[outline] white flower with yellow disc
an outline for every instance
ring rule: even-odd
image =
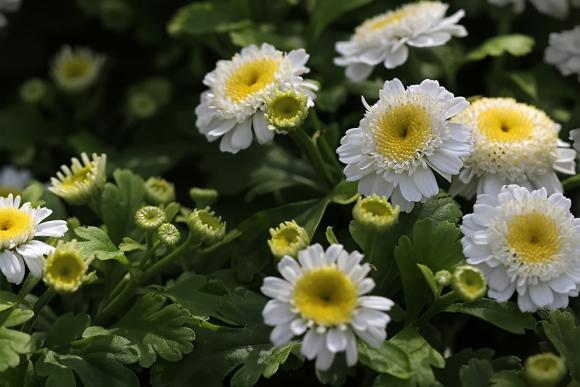
[[[44,265],[44,256],[54,251],[53,247],[34,238],[39,237],[62,237],[67,230],[66,222],[62,220],[43,221],[53,212],[47,208],[32,208],[30,203],[21,204],[20,196],[15,197],[11,194],[6,197],[0,197],[0,270],[9,282],[16,284],[20,284],[24,278],[26,265],[34,277],[41,277]]]
[[[61,165],[61,171],[57,172],[57,177],[51,178],[51,186],[49,190],[69,203],[75,205],[85,204],[90,202],[91,197],[95,195],[102,189],[106,182],[106,154],[97,155],[93,153],[91,158],[83,152],[80,159],[72,157],[70,167],[67,165]]]
[[[283,53],[271,45],[264,43],[259,47],[252,45],[244,48],[231,59],[218,61],[216,69],[205,76],[203,83],[210,88],[201,94],[201,100],[195,111],[197,116],[196,125],[199,130],[210,142],[220,139],[220,151],[235,153],[250,146],[255,135],[258,142],[262,144],[272,140],[275,133],[268,128],[268,122],[264,116],[265,105],[277,90],[293,90],[307,94],[311,101],[314,97],[313,91],[317,89],[316,84],[303,80],[302,75],[310,71],[305,65],[309,56],[303,49],[293,50],[288,53]]]
[[[316,369],[327,370],[332,364],[337,353],[345,352],[347,364],[351,366],[356,364],[358,357],[356,336],[375,347],[380,346],[386,338],[386,327],[391,318],[384,312],[390,310],[395,303],[384,297],[366,295],[374,288],[375,283],[371,278],[367,278],[370,268],[369,263],[361,264],[363,257],[359,252],[347,253],[341,245],[333,244],[325,252],[320,244],[315,244],[299,252],[297,260],[286,255],[278,264],[278,269],[283,278],[273,277],[266,277],[260,291],[272,299],[266,305],[263,311],[264,323],[274,327],[270,337],[274,345],[279,346],[287,344],[293,337],[305,334],[302,343],[301,352],[309,360],[316,359]]]
[[[472,103],[469,108],[455,118],[453,121],[471,127],[474,144],[473,152],[464,161],[466,165],[452,185],[451,192],[469,198],[477,194],[497,194],[503,185],[516,184],[532,189],[545,187],[548,193],[562,192],[562,186],[555,172],[574,174],[576,152],[557,137],[561,126],[551,120],[544,112],[532,106],[518,102],[509,98],[482,98]]]
[[[486,275],[489,287],[488,296],[504,303],[517,291],[519,309],[526,312],[532,312],[538,309],[552,309],[565,308],[568,304],[570,298],[578,295],[580,280],[580,219],[576,219],[570,212],[571,201],[558,192],[548,196],[546,189],[542,188],[531,192],[526,188],[515,185],[504,186],[498,195],[478,194],[473,214],[464,215],[461,230],[464,235],[462,240],[463,250],[468,262],[482,270]]]
[[[378,194],[390,197],[393,205],[405,212],[411,211],[415,202],[422,202],[438,193],[439,189],[433,170],[450,181],[452,176],[458,174],[463,164],[462,159],[471,152],[471,131],[466,126],[450,122],[449,119],[462,111],[469,105],[463,97],[455,97],[436,81],[426,80],[419,85],[411,85],[406,90],[398,79],[386,82],[379,94],[380,100],[371,107],[363,100],[366,110],[365,116],[360,122],[358,128],[349,129],[341,140],[341,145],[337,150],[340,161],[347,165],[343,171],[348,181],[358,181],[358,191],[364,195]]]
[[[353,36],[347,41],[341,41],[336,44],[336,49],[341,56],[335,59],[335,65],[346,66],[346,76],[353,81],[361,81],[367,78],[375,66],[382,62],[387,69],[392,69],[401,65],[406,62],[408,55],[408,46],[415,47],[426,47],[439,46],[448,42],[452,36],[462,37],[467,35],[465,28],[457,23],[466,13],[461,10],[448,17],[444,17],[449,5],[436,1],[423,1],[415,3],[406,4],[399,8],[374,17],[367,20],[357,27]]]

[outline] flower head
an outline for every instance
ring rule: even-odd
[[[546,49],[544,58],[547,63],[555,65],[562,74],[562,75],[566,76],[574,74],[578,76],[578,80],[580,81],[580,25],[571,30],[564,31],[560,33],[551,33],[549,39],[549,44]]]
[[[375,66],[382,62],[386,68],[390,69],[400,66],[408,59],[408,46],[415,47],[426,47],[439,46],[448,42],[452,36],[462,37],[467,35],[465,28],[457,23],[466,13],[462,10],[458,11],[451,16],[445,17],[448,5],[437,1],[422,1],[404,5],[399,8],[371,18],[367,20],[357,27],[353,36],[348,40],[336,43],[336,49],[341,56],[335,59],[335,64],[346,67],[346,76],[353,81],[361,81],[367,78]]]
[[[556,387],[562,379],[566,376],[567,370],[564,360],[560,357],[551,353],[541,353],[527,358],[525,364],[525,378],[531,387]]]
[[[49,190],[66,201],[70,204],[77,205],[86,204],[92,196],[98,193],[102,189],[106,182],[106,154],[99,155],[93,154],[92,159],[85,153],[81,153],[81,160],[74,157],[71,160],[71,167],[65,165],[61,166],[61,171],[57,172],[57,177],[51,178],[51,186]]]
[[[166,180],[162,178],[158,177],[149,177],[145,183],[145,190],[146,196],[149,202],[156,204],[166,204],[171,202],[175,200],[175,192],[174,185]]]
[[[101,55],[97,54],[86,48],[81,48],[73,49],[68,46],[64,46],[56,56],[52,64],[52,75],[57,85],[62,89],[68,92],[75,93],[84,91],[94,84],[98,78],[105,61],[105,57]]]
[[[32,208],[29,202],[21,205],[21,197],[10,194],[6,197],[0,197],[0,269],[9,282],[18,284],[22,282],[25,272],[25,267],[28,266],[32,275],[36,277],[41,277],[44,264],[44,256],[52,252],[55,248],[34,238],[41,237],[62,237],[67,230],[66,222],[62,220],[43,221],[53,212],[47,208]]]
[[[435,273],[434,278],[437,283],[442,287],[448,286],[452,283],[453,277],[453,276],[449,271],[445,270],[440,270]]]
[[[82,284],[88,269],[88,264],[84,257],[80,254],[75,241],[65,243],[59,243],[54,251],[47,257],[43,277],[43,281],[58,292],[65,293],[71,293],[76,291]]]
[[[44,80],[37,78],[32,78],[27,80],[21,85],[20,90],[20,96],[21,100],[27,103],[32,104],[36,104],[42,102],[46,97],[48,93],[48,88],[47,84]]]
[[[276,132],[284,134],[301,125],[308,114],[309,100],[305,94],[297,92],[293,90],[277,91],[272,98],[267,100],[265,117],[268,121],[268,128]]]
[[[154,206],[146,206],[139,209],[135,214],[135,221],[138,227],[144,230],[157,230],[161,225],[167,221],[165,212],[161,208]]]
[[[158,109],[158,105],[156,100],[150,94],[142,92],[134,92],[129,95],[128,103],[130,112],[136,117],[143,119],[149,118],[156,114]]]
[[[203,209],[195,209],[187,216],[187,224],[193,234],[203,242],[212,243],[219,241],[225,236],[225,222],[222,221],[221,217],[216,216],[214,211],[212,211],[208,208]]]
[[[452,286],[456,293],[463,302],[473,302],[479,299],[485,295],[487,287],[486,279],[482,271],[475,267],[465,265],[467,266],[461,266],[455,269],[452,280]]]
[[[287,221],[282,223],[276,228],[270,228],[269,232],[272,237],[268,240],[268,244],[273,255],[278,259],[280,259],[285,256],[296,258],[299,252],[309,246],[310,240],[309,236],[305,229],[297,224],[295,221]]]
[[[348,181],[359,181],[358,191],[364,195],[375,193],[390,198],[393,205],[400,207],[401,211],[408,212],[412,210],[415,202],[421,202],[437,194],[439,189],[432,169],[449,181],[452,175],[458,174],[462,164],[461,158],[467,156],[471,150],[471,136],[469,128],[463,125],[451,123],[448,119],[464,110],[469,104],[463,97],[455,97],[435,81],[425,80],[419,85],[409,86],[406,90],[398,79],[386,82],[379,94],[380,100],[371,107],[363,99],[367,112],[358,127],[347,131],[337,151],[340,161],[347,164],[344,172]]]
[[[158,229],[158,233],[159,237],[163,244],[167,246],[172,247],[176,245],[179,241],[181,239],[181,235],[177,227],[170,223],[163,223]]]
[[[11,166],[5,166],[0,171],[0,197],[5,197],[10,194],[17,195],[21,194],[22,192],[30,182],[32,177],[30,172],[27,170],[19,170]]]
[[[562,186],[555,171],[570,174],[575,174],[575,160],[576,152],[557,138],[561,127],[554,122],[542,111],[532,106],[517,102],[509,98],[482,98],[474,102],[453,121],[471,127],[474,144],[473,152],[464,159],[465,166],[451,188],[451,192],[470,198],[476,193],[497,194],[503,185],[516,184],[531,188],[545,187],[549,193],[562,192]]]
[[[325,252],[320,244],[315,244],[299,252],[298,260],[285,256],[278,264],[278,269],[283,278],[273,277],[265,277],[261,292],[271,298],[263,310],[264,323],[274,327],[270,337],[273,344],[277,346],[284,345],[295,336],[305,335],[302,343],[301,352],[309,360],[316,359],[316,369],[327,370],[332,364],[337,353],[345,352],[347,364],[352,367],[357,361],[357,347],[355,335],[374,347],[380,346],[386,337],[386,327],[391,318],[384,312],[390,310],[395,303],[384,297],[366,295],[374,288],[374,281],[370,278],[366,277],[370,270],[369,263],[361,264],[363,257],[359,252],[347,253],[341,245],[333,244]]]
[[[220,140],[220,151],[235,153],[250,146],[253,139],[252,128],[257,140],[261,144],[268,142],[274,137],[274,132],[268,129],[268,123],[264,115],[264,111],[268,98],[272,97],[277,90],[293,89],[307,94],[310,98],[314,98],[313,90],[317,89],[316,85],[303,79],[302,75],[310,71],[305,65],[309,57],[303,49],[295,50],[285,54],[268,44],[264,43],[259,47],[252,45],[244,48],[230,60],[222,60],[217,63],[216,69],[205,76],[204,83],[210,89],[202,93],[200,103],[196,109],[197,120],[196,125],[200,132],[210,141]]]
[[[464,216],[461,230],[464,235],[462,240],[463,250],[468,262],[484,272],[489,286],[488,296],[504,303],[517,291],[519,308],[523,311],[533,311],[544,308],[552,310],[567,307],[569,296],[577,296],[579,291],[580,277],[580,242],[578,238],[580,230],[580,221],[570,213],[571,202],[560,193],[556,193],[549,196],[544,188],[529,192],[527,188],[511,185],[503,188],[498,195],[478,194],[473,213]]]
[[[380,196],[376,194],[373,194],[365,198],[359,197],[353,209],[353,217],[354,221],[366,228],[377,231],[385,231],[398,221],[400,211],[398,207],[393,207],[387,200],[386,196]]]

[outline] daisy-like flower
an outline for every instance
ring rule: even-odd
[[[235,153],[250,146],[253,139],[252,128],[258,142],[262,144],[274,139],[274,132],[268,129],[268,123],[264,115],[265,105],[277,90],[287,90],[291,89],[307,94],[312,101],[314,97],[313,91],[317,89],[316,84],[303,80],[302,75],[310,71],[305,65],[310,56],[302,49],[284,53],[265,43],[259,47],[252,45],[244,48],[230,60],[222,60],[217,63],[216,69],[206,75],[203,82],[209,89],[201,94],[201,100],[195,111],[197,116],[196,125],[199,130],[210,142],[221,138],[220,151]]]
[[[26,187],[30,182],[32,177],[30,172],[27,170],[19,170],[11,166],[5,166],[0,172],[0,197],[4,197],[10,194],[17,195],[21,193]]]
[[[71,160],[71,166],[65,165],[61,165],[61,171],[57,172],[57,177],[51,178],[51,186],[49,190],[56,195],[66,200],[68,203],[76,205],[87,203],[91,197],[102,189],[106,182],[106,154],[99,155],[93,154],[92,159],[85,153],[81,153],[81,161],[74,156]]]
[[[15,12],[19,10],[21,2],[21,0],[0,0],[0,28],[5,27],[7,23],[7,20],[4,14],[6,12]]]
[[[568,4],[569,0],[529,0],[539,12],[556,18],[564,18],[568,15],[569,9]],[[488,0],[489,3],[498,6],[504,6],[512,4],[514,12],[521,13],[525,10],[525,0]]]
[[[360,122],[358,128],[349,129],[341,140],[341,145],[337,150],[340,161],[347,165],[344,172],[348,181],[358,181],[358,192],[367,196],[373,193],[390,197],[393,206],[399,206],[401,211],[408,212],[412,210],[415,202],[422,202],[438,193],[439,189],[432,169],[449,181],[452,175],[458,174],[463,164],[462,158],[471,152],[471,136],[469,128],[461,124],[451,123],[449,119],[462,111],[469,105],[463,97],[455,97],[436,81],[426,80],[419,85],[411,85],[406,90],[398,79],[386,82],[379,94],[380,100],[371,107],[363,100],[366,110],[365,116]]]
[[[382,62],[387,69],[392,69],[404,64],[408,56],[408,46],[415,47],[429,47],[443,45],[449,41],[452,36],[462,37],[467,35],[465,28],[457,23],[466,13],[461,10],[448,17],[444,17],[449,5],[436,1],[423,1],[407,4],[399,8],[374,17],[367,20],[357,27],[353,36],[347,41],[341,41],[336,44],[336,49],[341,56],[333,60],[337,66],[346,66],[346,76],[356,82],[366,79],[370,74],[375,66]]]
[[[549,39],[549,44],[545,52],[544,58],[547,63],[554,65],[558,68],[562,75],[566,76],[574,74],[578,75],[579,82],[580,80],[580,24],[573,29],[561,32],[562,33],[551,33]]]
[[[52,76],[59,87],[68,92],[74,93],[86,90],[96,82],[100,74],[105,61],[105,57],[95,53],[87,48],[80,48],[74,49],[65,45],[55,57],[52,64]]]
[[[468,262],[483,271],[487,278],[489,288],[488,296],[504,303],[517,291],[519,309],[528,313],[544,308],[552,310],[567,307],[570,296],[578,296],[580,279],[580,242],[578,238],[580,230],[580,219],[575,219],[570,212],[571,201],[559,193],[548,195],[546,190],[542,188],[531,192],[526,188],[515,185],[504,186],[498,195],[478,195],[473,214],[464,215],[461,230],[464,235],[462,239],[463,250]]]
[[[359,252],[347,253],[341,245],[333,244],[325,252],[320,244],[315,244],[300,252],[297,260],[287,256],[282,258],[278,265],[278,269],[283,278],[273,277],[265,277],[261,292],[271,298],[263,310],[264,323],[274,327],[270,337],[274,345],[279,346],[286,344],[295,336],[305,334],[300,352],[309,360],[316,359],[316,369],[327,370],[331,366],[337,353],[345,352],[347,364],[351,366],[355,365],[358,357],[356,341],[356,336],[375,347],[380,346],[386,338],[386,327],[391,318],[384,312],[390,310],[395,303],[384,297],[366,295],[374,288],[374,280],[366,277],[370,270],[369,263],[361,264],[363,257]]]
[[[545,187],[549,194],[562,191],[562,186],[555,171],[567,174],[575,174],[575,151],[557,137],[561,127],[549,118],[544,112],[532,106],[517,102],[509,98],[481,98],[473,103],[461,114],[457,116],[453,121],[471,127],[474,144],[473,152],[464,160],[465,165],[459,176],[454,181],[450,190],[453,194],[459,194],[467,198],[473,197],[476,193],[497,194],[503,185],[516,184],[533,189]]]
[[[34,277],[41,277],[44,265],[44,256],[54,251],[53,247],[34,238],[41,237],[62,237],[67,230],[66,222],[62,220],[43,221],[53,212],[47,208],[32,208],[28,202],[21,205],[21,197],[10,194],[6,197],[0,197],[0,269],[8,281],[15,284],[20,284],[24,278],[26,265]]]

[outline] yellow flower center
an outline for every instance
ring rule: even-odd
[[[513,217],[508,227],[508,235],[507,239],[509,246],[516,251],[518,260],[525,264],[544,264],[552,262],[560,248],[561,243],[559,230],[555,221],[549,217],[538,213],[529,213],[531,214],[518,215]]]
[[[226,82],[225,90],[228,97],[236,103],[240,102],[255,93],[262,90],[274,81],[276,73],[279,67],[279,61],[275,59],[258,59],[244,64],[233,73]]]
[[[424,148],[432,133],[431,126],[431,119],[425,108],[411,104],[407,104],[396,107],[385,112],[379,119],[377,123],[377,129],[375,133],[375,139],[377,147],[377,151],[386,158],[399,162],[403,162],[412,159]]]
[[[30,233],[33,228],[33,220],[30,215],[16,208],[0,208],[0,240],[4,240],[4,241],[24,236]]]
[[[48,257],[45,268],[45,280],[56,289],[67,291],[76,290],[83,280],[86,270],[86,266],[84,260],[78,253],[73,250],[58,251],[58,250]]]
[[[533,121],[523,112],[516,109],[504,107],[497,107],[488,109],[480,113],[478,126],[483,134],[492,141],[497,142],[520,142],[532,136],[534,127]]]
[[[346,274],[334,267],[324,267],[307,272],[296,284],[293,297],[294,303],[299,312],[303,318],[314,321],[317,325],[337,325],[349,322],[356,307],[357,303],[357,293],[356,288],[351,280]]]
[[[85,182],[89,179],[89,175],[93,170],[93,166],[91,162],[91,165],[85,166],[81,168],[76,170],[72,175],[67,177],[62,183],[62,189],[75,189],[78,184]]]
[[[278,250],[286,250],[292,245],[298,242],[300,237],[299,231],[294,228],[289,227],[285,227],[277,232],[272,236],[271,241],[272,247]]]
[[[388,13],[376,19],[369,21],[368,28],[375,31],[383,28],[394,23],[399,21],[409,15],[409,10],[403,9],[399,9]]]
[[[271,106],[270,114],[275,114],[277,119],[291,119],[295,117],[301,110],[302,106],[301,101],[295,97],[289,95],[285,95],[274,100]]]
[[[84,58],[69,58],[68,60],[62,63],[62,67],[60,69],[61,76],[66,79],[76,79],[84,77],[90,70],[92,66],[92,62]]]

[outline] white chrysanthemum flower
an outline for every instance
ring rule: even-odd
[[[11,166],[5,166],[0,172],[0,197],[8,196],[10,194],[17,195],[21,193],[26,187],[28,185],[32,178],[30,171],[26,170],[20,170],[15,168]]]
[[[439,46],[448,42],[452,36],[462,37],[467,35],[465,28],[457,23],[465,14],[462,9],[449,17],[444,17],[449,5],[436,1],[423,1],[421,2],[407,4],[399,8],[374,17],[367,20],[355,29],[355,33],[349,40],[336,43],[336,49],[341,56],[334,59],[335,65],[346,66],[346,76],[353,81],[361,81],[367,78],[375,66],[382,62],[386,68],[392,69],[401,65],[408,59],[408,46],[415,47],[426,47]]]
[[[453,175],[458,174],[463,164],[462,159],[471,152],[471,135],[468,127],[455,123],[451,123],[449,119],[464,110],[469,104],[463,97],[455,97],[436,81],[426,80],[419,85],[411,85],[406,90],[398,79],[386,82],[379,94],[381,99],[371,107],[362,99],[367,111],[357,128],[349,129],[341,140],[341,145],[337,150],[341,162],[347,164],[344,172],[348,181],[359,181],[358,191],[367,196],[374,193],[390,197],[393,205],[405,212],[411,211],[415,202],[422,202],[438,193],[439,189],[432,169],[449,181]]]
[[[562,186],[555,171],[567,174],[575,174],[575,151],[557,137],[561,127],[549,118],[544,112],[532,106],[517,102],[510,98],[482,98],[472,103],[462,114],[457,116],[454,121],[471,127],[474,144],[473,152],[465,159],[465,165],[459,176],[454,180],[450,190],[454,194],[459,194],[467,198],[473,197],[476,193],[497,194],[503,185],[516,184],[533,189],[545,187],[549,194],[562,191]]]
[[[569,9],[568,0],[529,0],[539,12],[556,18],[564,18],[568,15]],[[513,4],[513,10],[517,13],[522,13],[525,8],[525,0],[488,0],[489,3],[498,6],[503,6]]]
[[[44,256],[54,251],[53,247],[43,242],[33,239],[37,237],[62,237],[67,230],[66,222],[62,220],[55,220],[43,222],[52,212],[49,208],[32,208],[29,202],[22,205],[20,196],[15,197],[11,194],[6,197],[0,197],[0,269],[8,281],[15,284],[20,284],[24,278],[26,265],[34,277],[41,277],[44,265]]]
[[[21,4],[21,0],[0,0],[0,28],[5,27],[7,23],[7,19],[3,13],[8,12],[15,12],[19,10]]]
[[[106,182],[106,154],[97,155],[93,153],[91,159],[87,154],[83,152],[80,160],[75,157],[71,158],[71,165],[61,165],[61,171],[57,171],[57,177],[52,177],[50,191],[56,195],[64,199],[71,204],[75,205],[79,205],[88,203],[93,195],[97,194],[102,189]]]
[[[325,252],[320,244],[315,244],[298,253],[298,261],[286,255],[278,264],[278,269],[283,278],[273,277],[266,277],[260,291],[272,299],[266,305],[263,311],[265,325],[275,326],[270,337],[274,345],[279,346],[286,344],[295,336],[305,334],[300,352],[309,360],[316,359],[316,369],[327,370],[331,366],[337,353],[345,352],[347,364],[351,366],[356,364],[358,355],[355,335],[374,347],[380,346],[386,338],[386,327],[391,318],[384,311],[390,310],[394,304],[391,300],[383,297],[366,295],[374,288],[375,282],[367,276],[371,268],[368,263],[360,264],[364,256],[357,252],[347,253],[341,245],[333,244]]]
[[[197,116],[196,125],[200,132],[211,142],[221,138],[220,151],[235,153],[250,146],[253,139],[252,128],[257,140],[261,144],[268,142],[274,137],[274,131],[268,129],[268,123],[264,115],[265,105],[277,90],[293,90],[307,94],[311,102],[314,97],[313,91],[318,89],[316,85],[303,79],[302,75],[310,71],[305,65],[310,56],[302,49],[283,53],[271,45],[264,43],[259,47],[252,45],[244,48],[230,60],[218,61],[216,69],[206,75],[203,82],[209,89],[201,94],[201,100],[195,111]]]
[[[580,82],[580,24],[573,29],[561,32],[562,33],[551,33],[549,39],[549,45],[546,49],[544,58],[547,63],[555,65],[564,76],[575,74],[577,75]]]
[[[68,46],[64,46],[57,54],[53,61],[51,70],[52,76],[59,87],[68,92],[74,93],[86,90],[96,82],[100,74],[105,61],[105,56],[95,53],[87,48],[79,48],[73,49]]]
[[[473,214],[464,215],[461,230],[464,235],[462,243],[467,262],[480,268],[486,275],[489,287],[488,296],[500,302],[507,301],[517,290],[519,310],[531,312],[541,308],[554,309],[567,307],[569,296],[577,296],[580,282],[580,219],[575,219],[570,212],[571,201],[558,192],[549,196],[544,188],[530,192],[527,188],[514,185],[504,186],[498,195],[478,195]]]

